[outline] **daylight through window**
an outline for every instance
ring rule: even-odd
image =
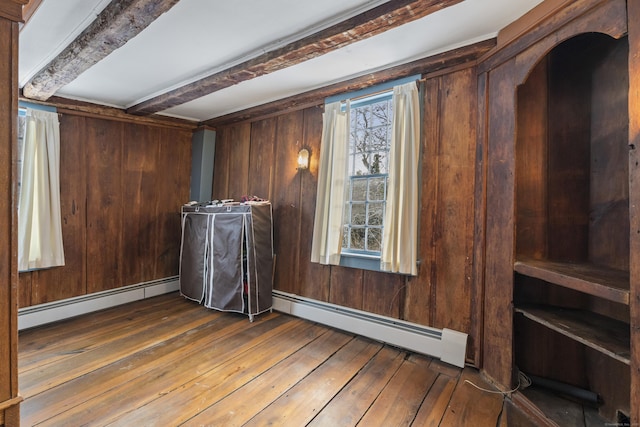
[[[348,175],[347,186],[347,196],[344,219],[343,251],[347,252],[380,255],[385,204],[386,199],[389,161],[389,152],[391,144],[392,106],[392,92],[385,93],[352,102],[350,106]]]

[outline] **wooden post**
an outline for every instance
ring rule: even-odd
[[[8,427],[19,425],[19,407],[21,399],[18,394],[17,355],[17,341],[18,337],[17,312],[18,308],[17,297],[18,272],[17,267],[17,203],[14,190],[16,179],[17,118],[18,110],[18,22],[22,20],[22,7],[28,0],[0,0],[0,219],[0,379],[0,423]]]
[[[640,204],[640,66],[640,4],[636,1],[628,1],[627,5],[629,54],[628,66],[629,80],[628,106],[629,110],[629,178],[630,232],[630,297],[631,363],[630,399],[631,405],[631,425],[638,425],[640,421],[640,409],[637,404],[640,400],[640,212],[638,208]]]

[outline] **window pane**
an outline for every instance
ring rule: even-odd
[[[353,204],[351,211],[351,225],[366,225],[366,208],[365,204]]]
[[[369,206],[368,225],[382,226],[383,222],[384,208],[384,203],[370,203]]]
[[[344,226],[343,229],[342,240],[343,238],[342,247],[343,248],[350,248],[349,241],[349,236],[350,236],[349,232],[349,228],[348,226]]]
[[[351,182],[352,187],[351,200],[354,201],[366,201],[367,189],[367,179],[352,179]]]
[[[386,200],[385,195],[386,177],[376,177],[369,180],[369,190],[368,199],[371,201]]]
[[[367,235],[367,250],[372,251],[381,251],[381,246],[382,234],[380,228],[369,228]]]
[[[351,249],[358,250],[365,250],[365,228],[352,228],[350,233],[351,239]]]

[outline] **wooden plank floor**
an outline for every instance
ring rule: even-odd
[[[246,316],[209,310],[172,293],[21,332],[19,338],[19,385],[24,401],[21,406],[21,426],[78,426],[82,425],[147,426],[254,426],[275,425],[298,426],[486,426],[507,425],[502,417],[503,395],[479,391],[465,380],[490,389],[474,368],[457,369],[430,358],[279,313],[268,313],[256,317],[252,324]]]

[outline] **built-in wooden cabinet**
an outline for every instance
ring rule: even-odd
[[[502,45],[487,59],[479,79],[488,107],[484,145],[487,160],[486,205],[484,371],[506,389],[519,387],[512,400],[540,417],[563,423],[563,416],[572,418],[570,401],[583,402],[589,415],[611,422],[638,421],[638,342],[637,331],[638,278],[632,263],[639,261],[630,248],[638,234],[629,226],[637,208],[629,198],[637,188],[630,121],[640,110],[631,100],[630,59],[637,44],[628,27],[627,2],[586,0],[573,2],[548,1],[508,29],[512,35],[517,28],[521,33]],[[523,390],[521,372],[534,379],[534,386]],[[559,387],[565,400],[554,403]]]
[[[617,411],[629,416],[629,394],[617,393],[622,384],[628,390],[628,375],[612,384],[610,378],[599,373],[624,371],[630,364],[629,301],[629,188],[628,159],[628,42],[626,36],[618,39],[599,33],[576,35],[556,46],[540,60],[517,91],[516,107],[515,186],[514,338],[515,368],[529,375],[570,385],[595,393],[591,398],[602,400],[596,405],[607,420],[617,420]]]

